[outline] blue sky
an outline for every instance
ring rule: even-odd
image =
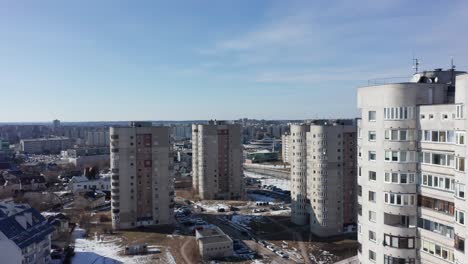
[[[209,1],[199,0],[151,1],[117,1],[111,0],[89,1],[0,1],[0,122],[23,121],[47,121],[57,118],[64,121],[149,120],[234,119],[243,117],[272,119],[293,119],[354,117],[358,115],[356,107],[356,88],[367,84],[367,79],[411,76],[412,54],[421,59],[421,69],[448,68],[452,55],[459,70],[468,70],[468,1],[423,1],[392,0],[334,1],[269,1],[263,0]]]

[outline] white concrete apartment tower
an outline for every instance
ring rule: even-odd
[[[111,147],[111,169],[112,225],[114,229],[127,229],[142,226],[166,224],[171,224],[173,220],[174,194],[174,185],[171,168],[171,149],[169,127],[158,127],[152,126],[151,122],[132,122],[126,127],[110,127]]]
[[[306,124],[293,124],[290,128],[290,140],[291,146],[289,161],[291,165],[291,221],[298,225],[307,225],[309,221],[309,208],[310,204],[307,199],[307,146],[306,135],[310,130],[310,125]]]
[[[362,118],[358,124],[358,237],[360,245],[358,255],[361,263],[466,263],[465,242],[467,236],[465,218],[467,207],[464,191],[466,174],[465,169],[465,159],[467,152],[465,141],[465,131],[467,127],[465,105],[467,101],[468,75],[452,70],[445,71],[437,70],[415,74],[412,80],[407,82],[378,85],[360,88],[358,92],[358,106],[361,110]]]
[[[310,225],[311,232],[315,235],[323,237],[336,236],[355,229],[356,225],[356,150],[356,120],[315,120],[307,124],[291,125],[291,191],[292,199],[291,210],[292,222],[301,225]]]
[[[193,188],[199,195],[201,199],[239,199],[243,197],[243,189],[244,191],[242,164],[243,160],[241,134],[241,124],[229,124],[223,121],[211,121],[207,124],[196,124],[192,125],[192,172]]]

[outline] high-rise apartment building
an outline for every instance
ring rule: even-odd
[[[465,134],[468,127],[466,107],[468,100],[468,74],[452,70],[444,71],[437,69],[433,71],[414,74],[412,81],[363,87],[358,90],[358,106],[361,110],[362,118],[358,124],[358,211],[358,238],[360,245],[358,255],[361,263],[467,263],[468,253],[465,248],[465,242],[468,235],[466,217],[468,209],[465,193],[465,186],[468,182],[465,164],[467,153]]]
[[[243,195],[243,176],[242,165],[243,159],[241,135],[241,124],[228,124],[223,121],[210,121],[209,124],[194,124],[192,127],[192,172],[193,188],[199,195],[201,199],[240,199]]]
[[[289,161],[291,165],[291,193],[292,197],[291,210],[292,222],[301,225],[309,224],[312,233],[321,237],[339,235],[356,227],[356,156],[356,120],[316,120],[309,124],[292,125],[290,134],[291,140]]]
[[[282,161],[285,163],[289,163],[289,161],[291,154],[291,135],[290,137],[289,133],[285,133],[285,134],[281,136],[282,142]]]
[[[174,185],[171,168],[171,149],[169,127],[155,127],[149,122],[133,122],[127,127],[110,127],[111,147],[111,167],[112,175],[111,179],[112,209],[112,226],[116,229],[125,229],[149,225],[170,224],[173,220],[174,194]]]

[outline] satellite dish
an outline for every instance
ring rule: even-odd
[[[438,83],[439,79],[438,81],[438,77],[435,77],[433,82],[436,83]]]
[[[414,74],[411,80],[411,82],[416,83],[420,82],[421,76],[420,74]]]

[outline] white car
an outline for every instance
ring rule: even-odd
[[[267,245],[267,248],[273,252],[276,252],[276,248],[272,245]]]
[[[275,253],[283,258],[287,258],[290,256],[286,253],[281,251],[276,251]]]

